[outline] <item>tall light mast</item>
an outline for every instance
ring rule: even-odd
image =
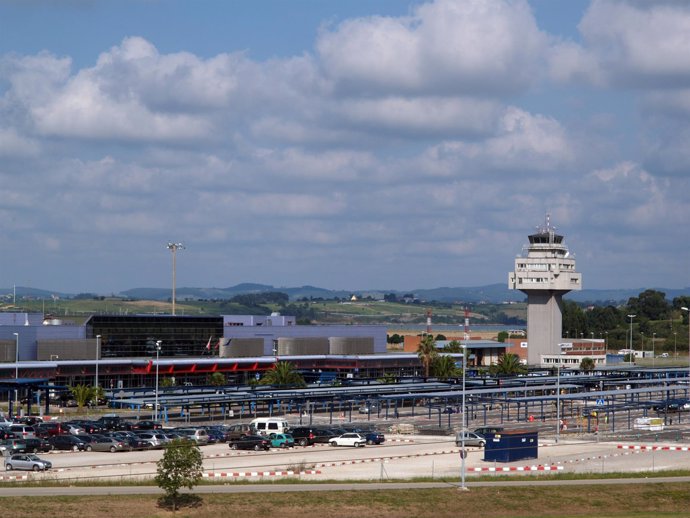
[[[175,243],[169,242],[166,247],[171,251],[172,255],[172,315],[175,315],[176,293],[176,253],[178,249],[185,249],[185,246],[181,243]]]

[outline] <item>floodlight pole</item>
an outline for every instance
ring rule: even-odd
[[[690,379],[690,309],[687,307],[681,307],[681,310],[688,312],[688,339],[689,345],[688,343],[689,353],[689,360],[688,358],[689,364],[689,369],[688,376]]]
[[[466,485],[466,451],[465,447],[466,425],[466,379],[467,357],[467,343],[462,344],[463,352],[462,392],[462,412],[461,435],[461,483],[460,490],[466,491],[469,489]]]
[[[15,407],[14,411],[17,412],[19,402],[18,397],[18,372],[19,350],[19,333],[17,332],[12,333],[15,337],[15,383],[16,381],[15,390]]]
[[[172,315],[175,315],[176,293],[176,253],[178,249],[186,249],[182,243],[175,243],[169,242],[166,247],[171,251],[172,255]]]
[[[97,392],[99,385],[99,367],[100,353],[101,339],[101,335],[96,335],[96,355],[95,374],[95,378],[94,387]],[[96,394],[96,399],[98,399],[98,394]]]
[[[556,399],[557,408],[556,431],[556,437],[555,442],[558,443],[560,438],[561,421],[560,406],[560,377],[561,359],[559,354],[557,369],[557,383],[556,392],[557,390]]]
[[[634,359],[633,336],[633,332],[632,328],[633,324],[633,319],[637,315],[633,314],[628,314],[627,316],[630,320],[630,344],[629,342],[630,350],[630,363],[632,364],[634,363]]]
[[[156,364],[155,387],[155,398],[154,413],[155,411],[154,421],[158,421],[158,402],[159,380],[159,358],[161,347],[162,342],[160,341],[156,341]]]

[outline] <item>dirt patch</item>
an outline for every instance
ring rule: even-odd
[[[685,517],[690,506],[690,492],[687,484],[655,484],[581,486],[490,488],[473,488],[467,492],[461,492],[455,487],[447,489],[380,491],[359,491],[227,494],[202,494],[197,506],[178,509],[175,513],[159,506],[159,499],[155,496],[54,497],[4,498],[2,502],[4,515],[30,518],[47,516],[105,518],[127,517],[132,518],[177,516],[181,517],[216,518],[230,514],[234,516],[279,516],[283,518],[303,518],[307,516],[326,516],[330,518],[439,518],[465,516],[479,516],[489,518],[520,517],[546,517],[571,518],[588,516],[605,517]]]

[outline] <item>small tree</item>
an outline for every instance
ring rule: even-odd
[[[227,384],[227,381],[224,374],[220,372],[214,372],[207,377],[207,384],[213,386],[223,386]]]
[[[586,357],[581,360],[580,365],[580,369],[585,372],[589,372],[593,371],[595,367],[595,363],[593,359],[588,357]]]
[[[179,491],[183,486],[191,490],[200,480],[202,476],[202,455],[196,443],[186,439],[176,439],[169,443],[161,459],[157,463],[157,473],[155,480],[158,486],[166,492],[165,499],[172,506],[173,512],[176,508],[179,498]]]
[[[86,404],[94,397],[94,391],[93,387],[81,384],[74,386],[70,387],[70,391],[77,404],[78,410],[81,411]]]

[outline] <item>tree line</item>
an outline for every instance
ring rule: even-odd
[[[690,296],[679,296],[670,301],[666,297],[665,293],[657,290],[649,289],[642,292],[636,297],[630,297],[626,305],[616,306],[583,306],[572,301],[564,301],[563,306],[562,335],[567,338],[594,338],[605,339],[609,348],[625,348],[629,340],[631,321],[633,329],[634,343],[643,343],[654,339],[659,351],[669,351],[678,346],[687,346],[688,312],[681,309],[690,307]],[[631,320],[630,315],[634,315]]]

